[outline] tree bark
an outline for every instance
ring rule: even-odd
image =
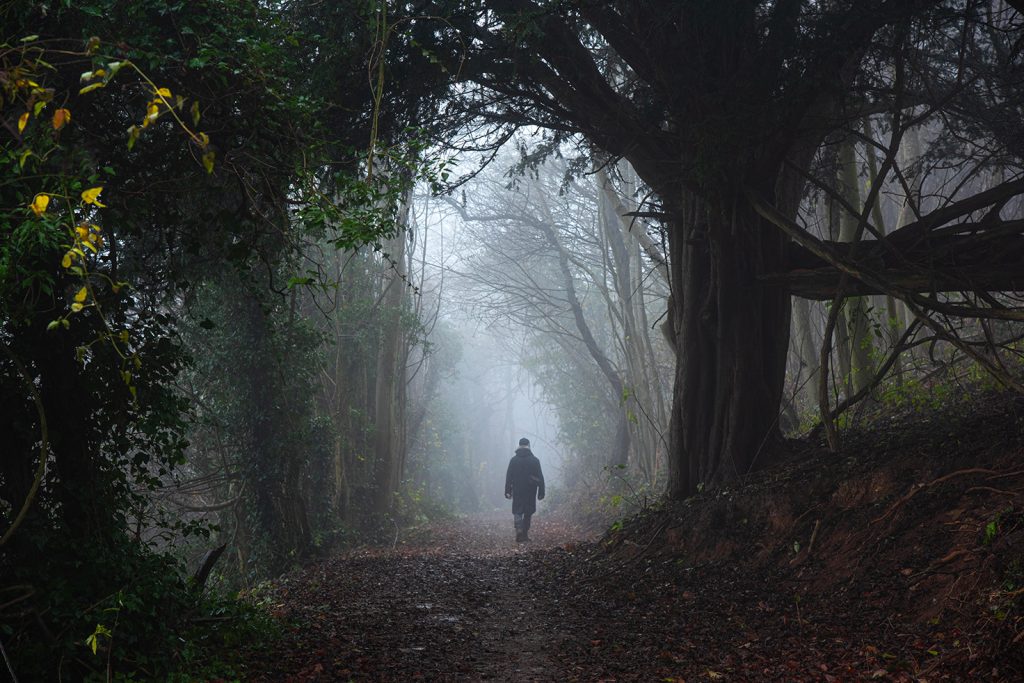
[[[381,348],[378,356],[374,407],[375,494],[374,511],[380,514],[390,512],[401,477],[404,454],[404,396],[406,385],[405,369],[408,352],[407,336],[403,328],[402,311],[405,299],[405,244],[407,237],[404,229],[390,242],[392,265],[386,280],[387,289],[384,300]],[[410,204],[407,197],[403,197],[399,223],[406,226]]]
[[[865,387],[873,376],[872,349],[868,317],[868,307],[864,297],[852,297],[847,299],[843,310],[845,330],[848,338],[847,346],[849,350],[848,373],[842,378],[847,387],[847,396],[855,395]],[[839,153],[839,184],[847,204],[860,209],[861,203],[858,172],[853,141],[847,140],[841,145]],[[845,243],[858,243],[862,238],[863,230],[859,229],[859,218],[848,211],[842,211],[840,218],[840,230],[839,241]]]
[[[762,286],[756,274],[774,269],[783,259],[785,238],[757,217],[752,208],[737,195],[715,202],[687,194],[682,203],[682,220],[669,229],[673,302],[679,346],[670,435],[670,454],[675,461],[670,468],[669,495],[680,499],[705,487],[733,481],[749,472],[758,462],[759,454],[778,433],[777,410],[781,403],[790,324],[790,300],[786,290]]]

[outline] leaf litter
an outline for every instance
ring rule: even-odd
[[[793,442],[773,464],[732,491],[716,491],[652,508],[599,538],[557,515],[538,514],[528,544],[515,544],[510,515],[496,513],[441,520],[408,533],[396,544],[350,550],[301,569],[276,582],[272,595],[274,614],[287,626],[283,638],[245,652],[245,680],[302,682],[347,680],[528,681],[899,681],[1024,680],[1024,621],[1021,610],[1024,575],[1024,403],[990,398],[972,412],[939,413],[889,431],[850,432],[841,453],[829,455],[818,442]]]

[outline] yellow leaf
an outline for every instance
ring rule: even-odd
[[[24,165],[28,157],[34,154],[31,149],[25,149],[19,157],[19,167],[24,169]]]
[[[83,240],[87,238],[89,234],[89,231],[87,227],[83,225],[77,225],[74,230],[76,236],[79,240]]]
[[[133,125],[128,129],[129,135],[128,146],[128,150],[131,150],[134,146],[141,134],[141,129],[137,126]]]
[[[215,154],[213,150],[208,150],[202,157],[202,162],[204,167],[208,174],[212,174],[214,169]]]
[[[65,108],[60,108],[55,111],[53,115],[52,123],[54,130],[59,130],[71,120],[71,114],[69,110]]]
[[[168,88],[164,87],[156,90],[156,94],[164,98],[169,98],[173,96],[171,92]]]
[[[159,115],[159,106],[154,103],[150,103],[147,108],[147,119],[151,121],[155,121]]]
[[[208,135],[204,132],[199,132],[198,135],[200,146],[204,148],[208,146],[210,141]]]
[[[62,260],[62,267],[66,268],[70,268],[72,263],[72,259],[73,253],[69,251],[64,256]]]
[[[104,82],[96,82],[84,87],[80,89],[79,94],[84,94],[106,86]]]
[[[87,288],[83,286],[74,296],[74,301],[80,303],[85,301],[88,295]]]
[[[43,109],[44,109],[47,104],[46,100],[40,100],[35,103],[33,109],[35,115],[38,116]]]
[[[71,304],[71,311],[76,313],[81,311],[84,307],[85,306],[81,303],[76,303],[78,302]]]
[[[18,130],[19,134],[23,132],[29,120],[30,115],[29,112],[25,112],[19,117],[18,124]]]
[[[105,205],[99,202],[98,198],[104,187],[95,187],[84,191],[81,194],[82,201],[86,204],[91,204],[101,208],[105,208]]]
[[[198,101],[193,101],[191,106],[190,111],[192,117],[193,125],[197,126],[201,118]]]
[[[50,197],[45,194],[37,194],[34,198],[32,203],[28,207],[34,212],[36,216],[41,216],[46,210],[50,201]]]

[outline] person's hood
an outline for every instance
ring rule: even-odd
[[[515,452],[516,457],[523,457],[529,455],[533,455],[531,449],[528,447],[519,447]]]

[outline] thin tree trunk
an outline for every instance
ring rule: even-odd
[[[872,355],[873,347],[870,333],[868,308],[864,297],[852,297],[847,300],[844,308],[846,329],[848,330],[850,355],[850,374],[846,380],[848,384],[847,397],[856,394],[868,384],[873,376],[873,368]],[[847,202],[850,206],[859,207],[861,203],[856,160],[852,140],[841,144],[839,155],[840,173],[840,186]],[[840,242],[856,242],[860,240],[859,219],[848,211],[842,211],[840,221]]]
[[[884,299],[886,314],[886,326],[889,331],[889,338],[893,344],[898,340],[904,329],[899,308],[901,304],[893,295],[886,295]],[[886,235],[887,231],[882,209],[882,199],[884,195],[879,194],[872,208],[872,216],[876,227],[881,234]],[[870,182],[875,183],[878,178],[878,167],[876,151],[873,145],[867,144],[866,149]],[[893,370],[894,375],[898,384],[902,384],[902,377],[903,371],[901,355],[896,358]],[[870,119],[865,117],[863,124],[865,134],[869,139],[873,139],[873,132]]]
[[[566,299],[574,318],[575,325],[588,352],[607,380],[612,390],[614,399],[620,408],[617,425],[616,440],[608,464],[615,466],[626,463],[628,459],[629,445],[629,433],[625,410],[621,406],[625,386],[619,373],[596,340],[586,320],[582,306],[577,295],[572,272],[569,267],[568,255],[551,226],[545,223],[539,226],[551,245],[556,250],[560,270],[562,275]]]
[[[391,511],[394,495],[400,482],[403,459],[405,373],[407,353],[407,338],[402,323],[402,312],[405,299],[405,260],[406,232],[401,231],[389,243],[391,263],[384,278],[386,288],[382,310],[383,317],[381,346],[378,355],[374,399],[374,478],[375,492],[374,509],[379,515]],[[403,197],[399,220],[400,225],[406,225],[409,208],[408,197]]]
[[[795,347],[796,355],[801,367],[798,379],[801,384],[800,390],[811,398],[814,394],[820,368],[819,358],[816,351],[818,347],[814,340],[813,327],[811,319],[810,301],[800,297],[793,297],[793,330],[795,334]]]

